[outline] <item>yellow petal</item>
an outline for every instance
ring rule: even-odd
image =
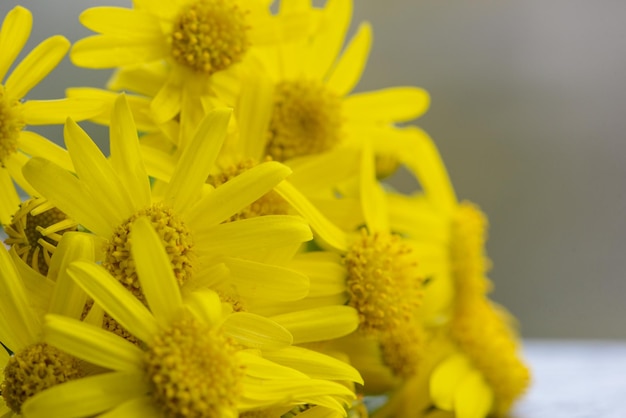
[[[87,262],[77,261],[68,266],[68,274],[108,313],[121,325],[138,338],[144,341],[151,341],[153,335],[157,333],[157,323],[154,317],[142,303],[131,293],[126,289],[101,266]]]
[[[52,410],[56,417],[75,418],[95,415],[108,410],[128,400],[144,396],[150,389],[150,385],[143,373],[129,372],[113,372],[93,376],[68,382],[53,387],[39,393],[25,402],[22,407],[22,415],[34,418],[49,418]]]
[[[354,94],[346,98],[343,104],[343,109],[346,115],[352,120],[357,120],[366,122],[374,120],[391,123],[409,121],[418,117],[427,111],[430,103],[429,95],[424,89],[413,87],[394,87],[380,90]]]
[[[139,417],[155,417],[161,414],[153,399],[149,394],[144,396],[135,398],[122,403],[106,413],[98,415],[99,418],[116,418]]]
[[[138,66],[124,67],[116,70],[107,84],[108,89],[117,91],[128,90],[150,97],[155,97],[161,87],[167,78],[167,72],[166,67],[161,61],[151,65],[146,64]]]
[[[447,211],[451,211],[457,206],[457,201],[455,193],[444,164],[435,144],[429,136],[424,133],[416,142],[415,152],[407,156],[405,162],[409,168],[417,178],[429,199],[440,208]]]
[[[244,84],[236,107],[235,108],[239,131],[240,151],[242,155],[258,160],[262,158],[266,142],[267,132],[271,117],[273,106],[273,85],[267,78],[260,75],[256,75],[246,79]]]
[[[218,225],[194,236],[198,248],[202,248],[208,254],[251,258],[255,260],[254,255],[263,254],[265,250],[271,251],[283,247],[287,247],[310,240],[312,235],[307,223],[300,217],[281,215],[267,215]]]
[[[67,52],[70,46],[70,42],[64,36],[56,35],[45,40],[38,45],[18,64],[7,79],[5,85],[6,92],[7,96],[16,99],[21,99],[36,85],[52,71],[58,64]]]
[[[224,141],[232,110],[224,108],[212,111],[203,119],[191,142],[184,150],[170,181],[168,185],[164,200],[177,212],[183,214],[193,205],[198,198],[212,168]]]
[[[356,330],[359,324],[358,314],[353,308],[346,306],[326,306],[284,314],[271,317],[271,319],[282,325],[292,333],[294,340],[294,344],[299,344],[309,342],[329,340],[347,335]]]
[[[222,310],[222,305],[218,294],[209,289],[199,289],[189,293],[189,294],[185,299],[185,306],[198,318],[209,325],[215,325],[221,320]]]
[[[386,197],[381,185],[378,182],[376,178],[375,161],[369,142],[366,142],[363,147],[362,153],[360,179],[360,196],[362,203],[362,209],[365,219],[366,224],[370,234],[385,232],[389,232],[389,214],[388,214]]]
[[[244,346],[266,350],[274,350],[286,347],[292,344],[293,339],[291,334],[283,327],[277,323],[261,316],[250,313],[242,312],[237,312],[227,317],[222,326],[223,332]]]
[[[48,139],[34,132],[28,131],[22,131],[20,134],[20,149],[28,155],[43,157],[49,160],[67,170],[73,171],[73,165],[70,157],[67,151]]]
[[[153,116],[156,123],[161,124],[167,122],[176,117],[179,113],[181,109],[182,97],[182,83],[178,78],[176,73],[173,70],[170,75],[154,97],[150,105]]]
[[[372,38],[371,26],[367,23],[362,23],[357,32],[343,53],[337,65],[333,70],[328,81],[328,87],[337,93],[342,96],[350,92],[356,85],[360,79],[366,64],[371,46]]]
[[[334,63],[344,43],[344,39],[350,24],[353,6],[352,5],[352,0],[328,0],[325,6],[319,28],[314,37],[313,42],[310,48],[309,59],[303,67],[308,70],[308,73],[312,78],[321,79],[325,78],[329,70]]]
[[[112,233],[112,226],[117,218],[103,211],[102,207],[94,211],[94,204],[96,200],[89,189],[72,174],[51,162],[35,156],[24,166],[23,171],[25,177],[41,195],[45,196],[50,202],[72,218],[76,220],[92,231],[100,236],[109,237]]]
[[[45,315],[44,341],[59,348],[69,354],[92,364],[116,371],[142,372],[145,354],[140,348],[111,332],[104,329],[83,323],[78,320],[58,315]]]
[[[55,285],[50,299],[48,312],[62,315],[73,318],[80,318],[87,300],[87,296],[85,292],[77,286],[74,282],[67,274],[66,270],[70,263],[80,259],[84,260],[95,261],[96,257],[95,241],[93,240],[92,235],[78,232],[69,232],[64,234],[59,244],[56,249],[51,261],[48,273],[48,277],[55,281]]]
[[[70,58],[74,64],[81,67],[97,69],[120,67],[121,66],[139,64],[144,62],[155,61],[160,59],[166,55],[165,47],[162,42],[155,43],[145,38],[130,38],[115,36],[98,35],[85,38],[80,40],[74,44],[70,53]]]
[[[11,223],[12,217],[19,207],[20,201],[14,185],[8,170],[4,167],[0,167],[0,196],[3,196],[0,199],[0,221],[3,225]]]
[[[85,26],[95,32],[116,36],[134,38],[132,37],[145,38],[158,38],[164,36],[158,19],[149,13],[140,10],[117,7],[92,7],[82,12],[79,17],[80,22]]]
[[[0,29],[0,81],[2,81],[7,72],[22,49],[30,34],[32,27],[32,13],[27,9],[20,6],[16,6],[6,15]]]
[[[137,273],[144,294],[151,310],[158,322],[169,323],[180,315],[183,304],[178,283],[174,274],[170,260],[161,239],[154,229],[148,218],[140,217],[133,223],[131,235],[131,253],[135,261]]]
[[[189,224],[204,228],[212,226],[222,222],[263,196],[292,172],[286,165],[271,161],[264,163],[249,169],[220,186],[207,195],[189,210],[188,217]]]
[[[25,121],[29,125],[42,125],[63,123],[69,117],[76,121],[80,121],[91,118],[103,112],[104,108],[104,104],[97,101],[74,98],[68,98],[56,100],[29,100],[23,105]]]
[[[11,257],[6,249],[0,245],[0,266],[2,273],[2,280],[0,280],[0,293],[3,297],[2,305],[0,305],[0,329],[3,341],[12,351],[16,352],[34,343],[39,332],[40,328],[39,319],[30,308],[26,292]]]
[[[289,347],[284,349],[263,353],[264,357],[285,366],[291,367],[304,373],[312,378],[330,380],[345,380],[363,384],[363,380],[357,370],[343,361],[318,352],[299,347]]]
[[[430,394],[434,404],[438,408],[450,411],[453,410],[456,392],[463,379],[471,372],[471,367],[466,357],[460,354],[456,354],[443,361],[432,373],[430,381]]]
[[[454,400],[454,408],[457,418],[484,418],[488,416],[493,404],[493,392],[484,380],[479,371],[473,371],[463,379],[456,392]]]
[[[125,95],[120,95],[115,102],[111,118],[110,133],[111,164],[115,170],[124,181],[134,208],[143,208],[149,206],[151,202],[151,196],[149,179],[142,159],[137,131],[131,111],[127,101]]]
[[[64,131],[65,143],[72,159],[73,165],[80,180],[86,184],[96,198],[95,202],[100,211],[106,210],[112,225],[118,225],[133,214],[136,210],[131,199],[127,186],[112,168],[110,163],[83,129],[72,120],[68,118]]]
[[[309,286],[309,278],[304,274],[282,267],[246,260],[234,258],[227,258],[223,261],[232,274],[231,281],[236,287],[237,293],[243,297],[251,300],[264,299],[279,301],[285,301],[298,300],[303,298],[308,294]]]
[[[288,182],[284,181],[274,188],[285,200],[309,222],[312,228],[322,241],[339,251],[347,251],[347,238],[346,234],[330,221],[309,202],[306,197]]]

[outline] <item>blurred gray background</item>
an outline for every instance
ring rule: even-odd
[[[427,115],[416,122],[434,137],[447,164],[459,197],[477,202],[490,217],[491,226],[488,250],[495,264],[491,275],[496,287],[493,297],[519,317],[524,337],[579,338],[626,338],[626,279],[623,266],[626,258],[626,82],[626,2],[619,0],[526,0],[522,1],[468,0],[356,0],[354,21],[370,20],[374,28],[374,43],[370,61],[358,90],[368,90],[399,85],[418,85],[430,91],[433,103]],[[35,24],[27,49],[54,33],[61,33],[73,42],[89,33],[76,21],[81,10],[98,5],[129,5],[131,0],[0,0],[0,17],[18,3],[32,10]],[[61,97],[66,86],[103,86],[110,72],[78,69],[66,61],[28,96],[34,99],[51,99]],[[62,129],[57,127],[45,131],[46,135],[60,141]],[[107,137],[104,130],[89,124],[88,131],[96,137]]]

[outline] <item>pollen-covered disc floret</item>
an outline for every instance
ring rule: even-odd
[[[321,153],[330,150],[340,142],[342,134],[342,127],[341,98],[326,88],[321,82],[314,80],[281,81],[276,87],[274,94],[274,105],[271,118],[266,149],[266,154],[278,161],[285,161],[295,157]]]
[[[10,100],[6,95],[4,86],[0,85],[0,166],[3,166],[6,160],[9,156],[17,151],[18,147],[18,142],[20,133],[25,125],[25,121],[21,103],[17,100]]]
[[[461,294],[477,294],[484,295],[489,289],[490,283],[485,279],[484,274],[490,269],[490,262],[485,253],[485,245],[487,238],[487,232],[488,222],[486,217],[475,204],[468,202],[462,202],[459,206],[453,220],[451,245],[450,254],[457,291]]]
[[[363,228],[360,235],[346,254],[344,260],[348,271],[347,286],[350,298],[349,303],[358,311],[360,319],[359,329],[366,333],[375,334],[392,329],[399,329],[411,322],[421,304],[423,279],[418,274],[417,263],[411,249],[405,244],[400,236],[387,233],[378,233],[370,234]]]
[[[145,209],[141,210],[136,213],[115,230],[113,236],[105,247],[105,257],[103,266],[139,299],[145,302],[135,268],[135,262],[131,256],[130,245],[131,226],[137,218],[144,216],[148,218],[162,241],[170,260],[172,268],[179,285],[183,285],[191,276],[192,272],[193,246],[191,235],[184,222],[177,217],[170,208],[161,204],[155,204]]]
[[[243,391],[242,383],[245,372],[237,357],[237,348],[232,341],[222,334],[219,329],[209,327],[191,316],[187,316],[175,322],[149,342],[146,354],[146,370],[153,388],[153,398],[167,417],[178,418],[192,418],[197,417],[216,418],[224,416],[231,416]]]
[[[77,224],[57,208],[42,198],[34,197],[22,203],[19,209],[13,216],[12,223],[3,227],[8,237],[4,242],[15,250],[20,257],[37,272],[46,275],[51,261],[51,257],[64,233],[77,230]]]
[[[30,398],[40,392],[51,387],[83,376],[79,361],[73,357],[45,343],[39,343],[24,349],[10,358],[4,370],[4,379],[0,387],[0,391],[5,402],[15,413],[20,414],[23,403]]]
[[[490,385],[495,395],[495,411],[500,414],[507,411],[515,399],[523,393],[529,384],[530,372],[519,356],[517,337],[512,329],[509,316],[504,310],[490,302],[486,296],[490,283],[484,275],[489,265],[484,248],[486,237],[487,219],[475,205],[467,202],[460,205],[453,226],[452,260],[454,265],[456,297],[454,314],[451,325],[451,331],[453,338]]]
[[[231,222],[260,216],[271,215],[284,215],[288,213],[289,209],[289,204],[276,192],[272,190],[261,197],[226,220],[225,222]],[[257,165],[253,159],[245,159],[236,164],[226,168],[219,173],[214,175],[210,175],[207,182],[213,186],[218,187],[246,171]],[[266,160],[270,161],[271,157]]]
[[[393,373],[394,375],[405,379],[416,375],[424,351],[426,336],[426,332],[420,322],[416,319],[410,321],[402,328],[394,328],[381,333],[378,338],[380,348],[383,362]]]
[[[239,62],[249,47],[248,32],[249,28],[246,16],[247,12],[241,9],[235,0],[196,0],[183,7],[176,18],[170,38],[171,44],[171,54],[176,62],[191,69],[196,72],[209,75],[227,68],[233,64]]]

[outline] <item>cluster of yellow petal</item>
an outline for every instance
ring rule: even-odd
[[[530,378],[509,320],[488,300],[486,217],[471,203],[458,203],[435,146],[422,130],[406,125],[428,110],[429,94],[414,86],[353,93],[363,72],[372,42],[372,27],[364,22],[348,40],[353,0],[328,0],[322,8],[307,0],[281,0],[276,6],[265,0],[134,0],[129,7],[93,7],[81,12],[80,22],[95,33],[73,44],[58,34],[42,42],[19,63],[14,63],[31,32],[32,13],[18,5],[5,16],[0,31],[0,221],[8,238],[0,251],[0,416],[31,418],[100,416],[254,418],[405,416],[417,417],[452,414],[474,418],[504,413],[524,391]],[[72,86],[67,98],[51,101],[23,100],[27,93],[54,69],[71,47],[70,58],[77,67],[115,69],[107,89]],[[424,190],[413,196],[398,196],[381,180],[403,165],[412,171]],[[77,121],[88,120],[109,126],[109,152],[106,156]],[[64,148],[28,130],[29,125],[65,123]],[[387,403],[376,412],[366,410],[368,395],[386,395]]]

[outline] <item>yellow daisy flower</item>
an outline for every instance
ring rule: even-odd
[[[52,315],[46,317],[45,337],[47,342],[77,357],[112,371],[56,386],[35,396],[23,405],[24,412],[30,417],[48,417],[50,411],[67,418],[98,415],[147,417],[170,416],[237,417],[240,412],[283,405],[313,404],[321,405],[343,412],[355,395],[343,385],[325,379],[361,381],[357,373],[344,363],[327,358],[320,362],[320,355],[293,347],[290,351],[291,335],[283,327],[263,317],[241,312],[223,316],[222,305],[217,294],[209,290],[196,292],[186,297],[182,294],[168,255],[149,219],[143,217],[136,219],[132,232],[134,239],[131,248],[149,309],[101,267],[93,263],[77,262],[70,266],[69,273],[80,286],[115,319],[133,334],[141,343],[137,346],[111,333],[68,318]],[[290,367],[271,360],[281,357]]]
[[[424,295],[423,277],[417,266],[419,262],[419,255],[402,236],[395,234],[389,223],[386,196],[380,184],[376,181],[373,152],[370,145],[365,141],[358,170],[361,209],[364,225],[357,233],[344,231],[333,224],[302,194],[286,180],[274,189],[308,220],[322,244],[333,251],[313,253],[321,260],[331,261],[333,252],[341,254],[342,276],[334,275],[333,288],[341,287],[347,298],[346,303],[356,309],[359,315],[360,325],[357,333],[347,337],[336,345],[352,354],[371,346],[376,358],[381,359],[389,378],[380,383],[381,373],[364,374],[366,391],[382,391],[394,386],[400,381],[413,375],[420,366],[421,355],[427,335],[423,325],[421,306]],[[310,303],[328,303],[336,296],[311,298]],[[315,286],[313,278],[311,288]]]
[[[70,160],[62,149],[36,133],[25,130],[28,125],[38,125],[62,123],[69,114],[79,121],[92,116],[100,110],[100,104],[73,99],[51,100],[23,100],[32,89],[55,68],[68,51],[70,44],[67,39],[59,35],[53,36],[43,41],[15,66],[11,73],[5,78],[29,37],[32,26],[32,16],[30,11],[20,6],[15,6],[4,18],[0,32],[0,223],[4,224],[9,223],[20,202],[13,181],[28,192],[33,190],[22,177],[21,169],[29,155],[45,155],[50,159],[60,164],[67,165]]]
[[[152,109],[158,122],[164,122],[171,119],[179,113],[182,98],[186,95],[206,95],[211,93],[213,76],[217,73],[236,71],[236,64],[242,62],[256,46],[280,41],[294,36],[307,28],[306,17],[273,17],[269,10],[270,0],[134,0],[133,8],[97,7],[88,9],[79,16],[81,23],[98,34],[79,41],[74,45],[71,54],[72,61],[77,65],[90,68],[110,68],[166,61],[168,65],[167,79],[152,101]]]
[[[445,410],[453,410],[462,416],[483,417],[489,413],[504,414],[515,400],[524,392],[529,383],[529,372],[519,356],[519,344],[512,326],[512,319],[506,312],[489,301],[487,295],[492,285],[486,276],[490,263],[485,254],[487,219],[476,206],[468,202],[458,202],[442,161],[431,139],[424,134],[414,147],[408,164],[425,191],[411,197],[396,195],[391,197],[392,228],[412,239],[422,255],[422,266],[427,276],[432,278],[428,287],[437,297],[425,301],[425,309],[440,316],[431,316],[432,320],[447,327],[452,341],[456,344],[458,353],[452,355],[435,369],[430,383],[431,395],[436,406]]]
[[[45,160],[35,157],[24,168],[25,177],[43,196],[102,240],[104,255],[103,266],[142,300],[142,295],[130,250],[129,233],[135,218],[149,216],[166,246],[180,284],[186,293],[204,287],[216,290],[237,309],[239,300],[268,301],[295,301],[307,296],[310,278],[285,266],[302,243],[313,238],[308,224],[299,216],[275,215],[222,223],[227,219],[266,193],[289,174],[290,170],[276,161],[261,164],[220,186],[213,188],[205,183],[222,143],[231,112],[222,109],[211,113],[204,120],[179,161],[169,183],[160,183],[159,190],[152,190],[140,154],[139,143],[130,112],[122,95],[115,106],[111,132],[111,157],[107,160],[83,130],[70,120],[66,126],[66,144],[76,169],[76,176]],[[356,327],[354,311],[338,306],[335,314]]]
[[[70,355],[47,344],[42,338],[42,318],[45,313],[54,313],[80,319],[87,295],[79,289],[65,273],[66,266],[77,259],[94,259],[94,248],[91,240],[83,234],[68,233],[61,242],[53,259],[50,274],[46,277],[34,271],[16,256],[12,257],[4,247],[0,248],[0,269],[2,276],[0,283],[0,342],[14,354],[9,355],[4,349],[0,349],[0,365],[2,372],[0,379],[0,415],[4,418],[20,416],[24,402],[41,391],[58,384],[83,376],[89,372],[85,365]]]
[[[367,23],[361,24],[354,36],[342,51],[346,34],[350,25],[352,10],[352,0],[329,0],[322,11],[318,28],[310,37],[300,41],[264,48],[259,55],[267,71],[270,87],[260,89],[255,86],[243,86],[255,89],[255,93],[248,93],[253,105],[248,108],[257,109],[272,108],[271,114],[260,111],[253,126],[259,130],[256,138],[264,138],[264,143],[260,147],[264,154],[278,161],[286,161],[299,157],[318,154],[342,145],[360,148],[362,143],[366,139],[372,142],[377,155],[396,140],[404,142],[405,132],[394,124],[410,121],[422,115],[428,108],[430,98],[424,90],[412,87],[399,87],[361,93],[351,93],[362,75],[369,53],[372,37],[371,26]],[[290,4],[291,10],[301,12],[311,9],[310,2],[291,2],[282,1],[281,6]]]

